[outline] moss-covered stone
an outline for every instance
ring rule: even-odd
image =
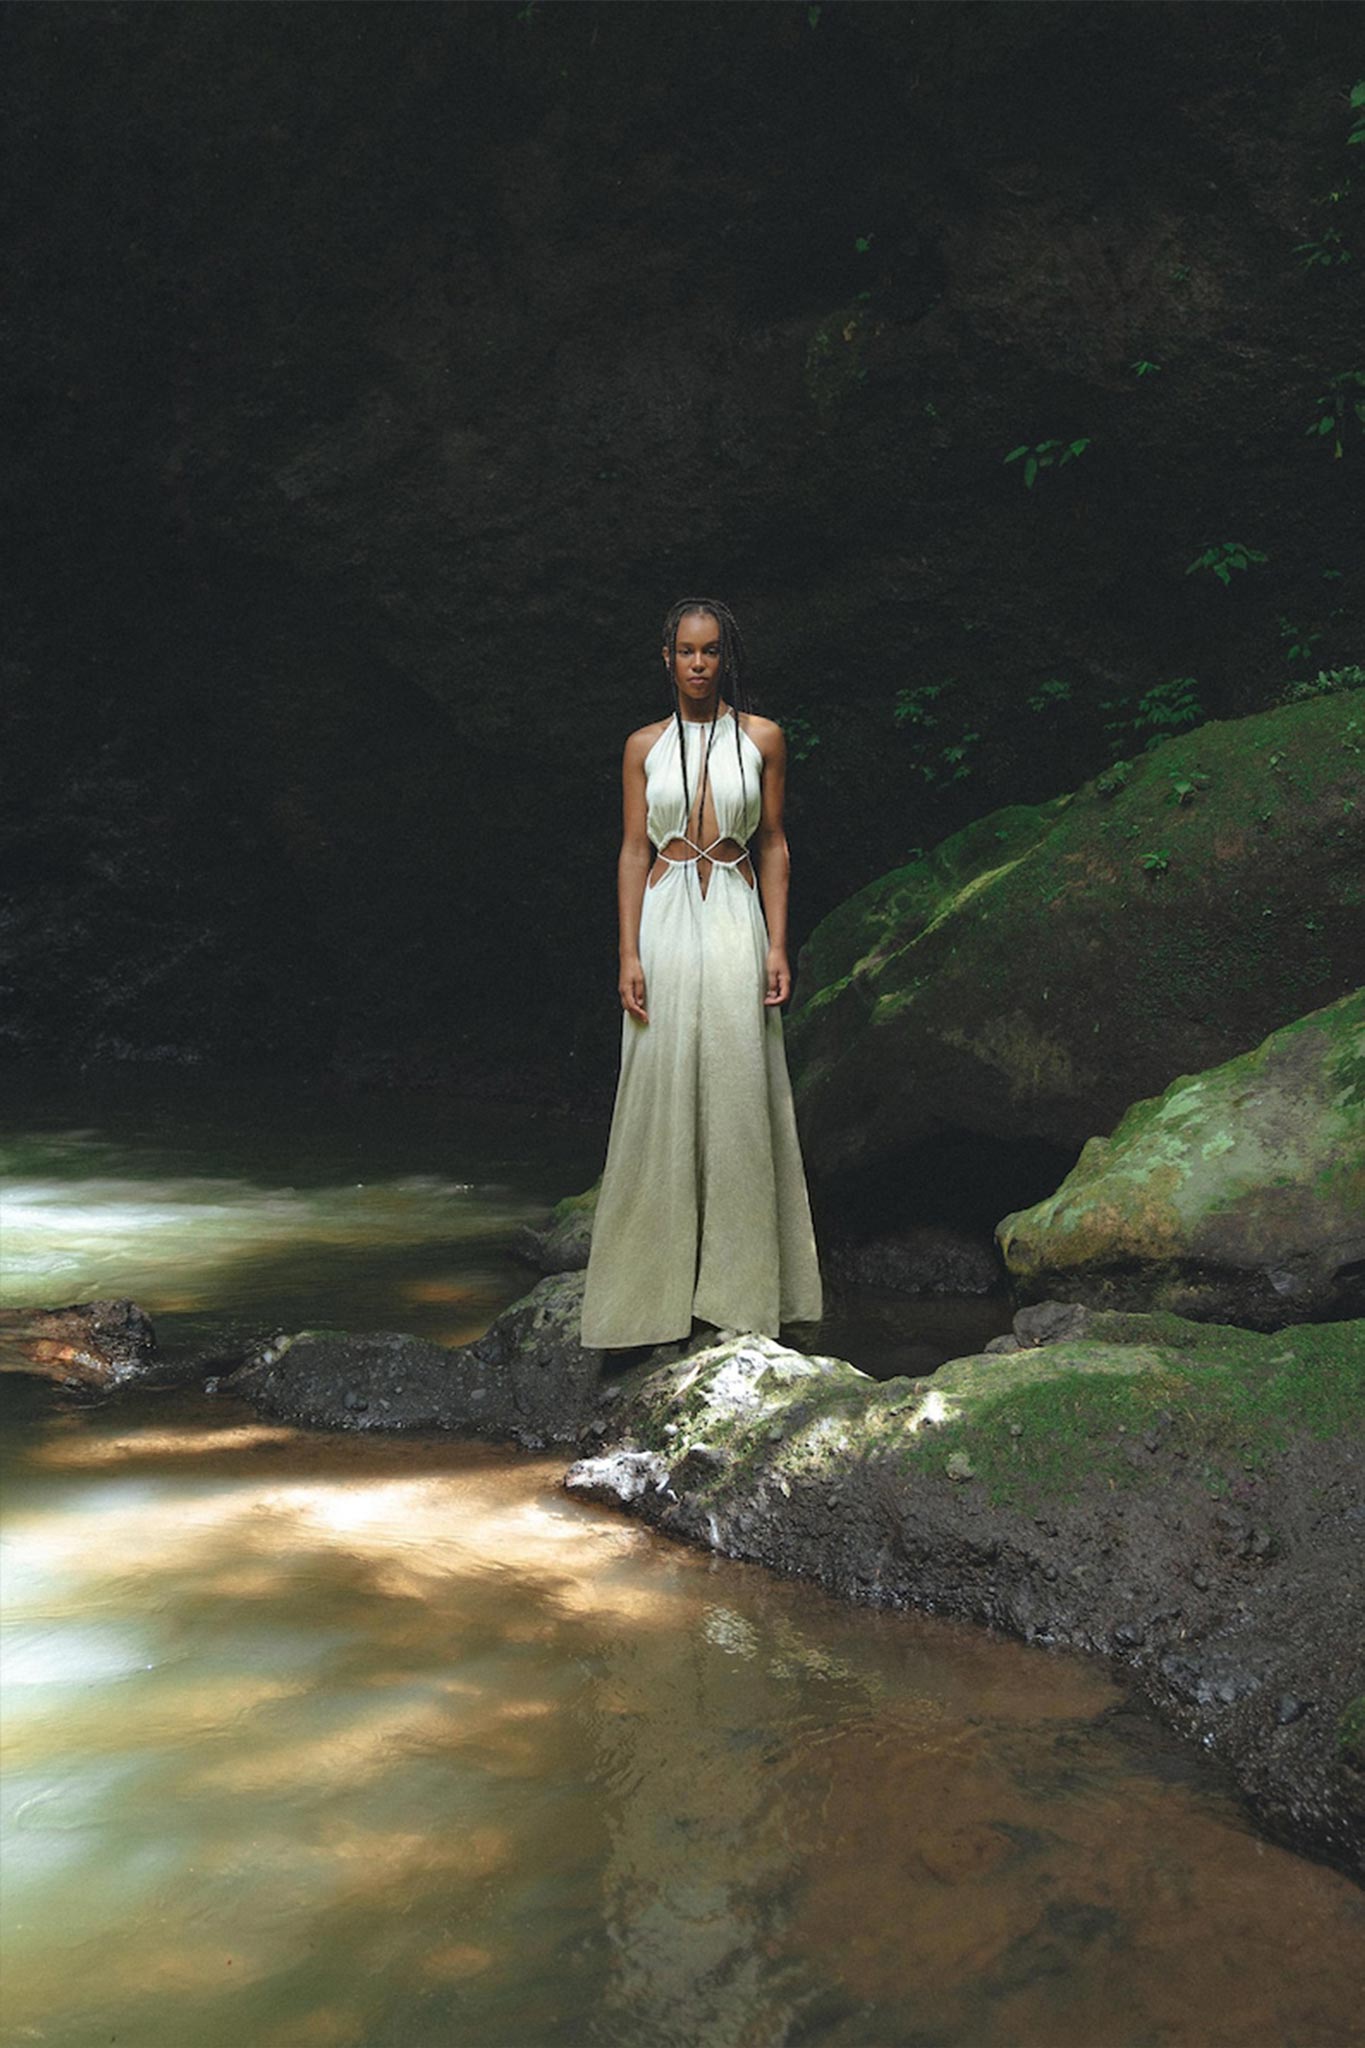
[[[1365,1791],[1359,1698],[1365,1682],[1361,1503],[1365,1487],[1365,1322],[1307,1325],[1273,1335],[1159,1315],[1079,1312],[1056,1343],[952,1361],[931,1378],[874,1383],[840,1360],[805,1358],[766,1338],[729,1338],[688,1357],[640,1369],[619,1384],[607,1454],[579,1461],[565,1483],[715,1550],[814,1578],[847,1598],[915,1605],[1120,1658],[1163,1714],[1230,1765],[1259,1812],[1275,1831],[1364,1875]]]
[[[1178,1074],[1218,1064],[1314,1007],[1332,1002],[1359,981],[1365,900],[1365,692],[1352,690],[1235,721],[1207,725],[1139,756],[1122,782],[1102,778],[1055,804],[997,812],[955,836],[926,859],[879,879],[826,919],[803,950],[788,1040],[808,1161],[821,1174],[900,1157],[945,1130],[1076,1146]]]
[[[1272,1326],[1307,1317],[1365,1312],[1365,1093],[1358,1084],[1365,1061],[1365,991],[1359,991],[1269,1036],[1259,1047],[1203,1074],[1180,1076],[1161,1096],[1131,1106],[1111,1138],[1091,1138],[1076,1167],[1051,1197],[1000,1222],[997,1235],[1009,1269],[1025,1294],[1160,1306]]]

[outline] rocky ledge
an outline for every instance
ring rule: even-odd
[[[950,1362],[928,1379],[874,1382],[840,1360],[806,1357],[768,1339],[727,1337],[699,1353],[638,1368],[617,1387],[608,1446],[570,1469],[568,1489],[619,1504],[678,1538],[816,1580],[841,1596],[885,1606],[912,1605],[1118,1660],[1162,1717],[1226,1762],[1268,1832],[1365,1878],[1365,1322],[1304,1326],[1270,1336],[1163,1315],[1117,1314],[1049,1303],[1020,1313],[1015,1334],[989,1353]]]

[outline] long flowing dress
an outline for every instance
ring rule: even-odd
[[[695,1317],[718,1327],[776,1336],[780,1323],[818,1320],[821,1312],[821,1285],[778,1006],[764,1006],[768,934],[758,891],[738,862],[725,866],[722,850],[711,864],[704,891],[695,858],[671,864],[646,886],[638,935],[649,1024],[624,1016],[620,1076],[593,1232],[582,1315],[582,1342],[589,1348],[632,1347],[686,1337]],[[715,815],[714,835],[696,828],[703,846],[729,838],[746,846],[760,822],[763,756],[742,728],[737,756],[732,712],[725,712],[706,756],[710,723],[670,722],[646,756],[647,833],[656,850],[687,836],[688,816],[679,746],[687,745],[687,788],[695,799],[706,763]]]

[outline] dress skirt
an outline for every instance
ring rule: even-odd
[[[768,938],[758,890],[737,867],[711,866],[704,894],[694,864],[671,866],[645,889],[639,939],[649,1024],[624,1016],[620,1076],[593,1236],[582,1316],[582,1342],[589,1348],[633,1347],[685,1338],[695,1317],[717,1327],[776,1336],[781,1323],[819,1320],[821,1283],[778,1008],[764,1006]]]

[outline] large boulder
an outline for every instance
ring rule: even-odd
[[[807,1162],[818,1177],[929,1155],[929,1144],[965,1135],[1003,1146],[1042,1141],[1070,1152],[1179,1074],[1214,1065],[1359,983],[1365,966],[1365,691],[1350,690],[1172,738],[1053,804],[995,812],[912,865],[882,877],[824,920],[802,952],[788,1040]],[[1004,1196],[1019,1206],[1056,1180]]]
[[[1166,1718],[1226,1762],[1264,1822],[1282,1837],[1365,1876],[1365,1322],[1303,1325],[1271,1335],[1159,1315],[1118,1314],[1054,1303],[1016,1318],[1017,1351],[955,1359],[929,1378],[873,1382],[839,1360],[806,1358],[767,1338],[727,1338],[685,1359],[644,1365],[623,1382],[610,1440],[566,1475],[569,1490],[620,1505],[671,1533],[714,1550],[815,1579],[841,1595],[880,1605],[909,1604],[1117,1658]]]
[[[578,1338],[583,1280],[581,1274],[549,1277],[507,1310],[476,1341],[452,1350],[402,1334],[311,1331],[271,1339],[217,1385],[252,1402],[264,1414],[305,1425],[357,1430],[444,1430],[513,1439],[529,1449],[577,1441],[589,1424],[602,1395],[602,1353],[583,1349]]]
[[[1164,1308],[1186,1315],[1270,1327],[1307,1318],[1365,1314],[1365,991],[1359,991],[1269,1036],[1257,1049],[1202,1074],[1180,1077],[1158,1097],[1133,1105],[1110,1138],[1091,1138],[1073,1171],[1051,1197],[1000,1222],[998,1240],[1018,1288],[1028,1298],[1052,1292],[1103,1305]]]

